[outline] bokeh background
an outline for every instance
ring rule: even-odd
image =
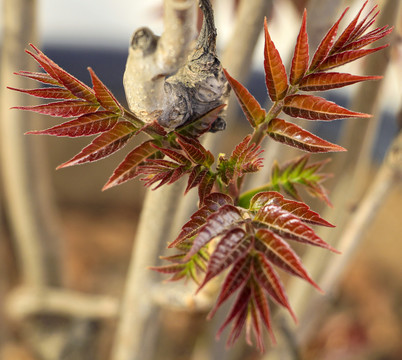
[[[101,193],[102,187],[118,163],[124,158],[125,154],[116,154],[102,162],[55,171],[56,166],[70,158],[88,143],[88,139],[49,138],[26,140],[32,142],[41,141],[43,148],[35,162],[41,165],[52,204],[50,220],[59,239],[57,243],[58,261],[63,269],[62,282],[65,288],[87,294],[106,295],[118,300],[122,295],[137,223],[145,192],[140,181],[135,180]],[[299,359],[358,359],[402,360],[402,264],[400,257],[402,250],[402,188],[401,181],[395,181],[364,232],[364,237],[343,275],[326,313],[315,333],[299,351]],[[84,82],[91,82],[86,67],[90,65],[121,102],[125,104],[122,81],[130,36],[140,26],[148,26],[157,34],[163,31],[163,0],[136,1],[132,0],[37,0],[36,5],[37,33],[32,34],[32,41],[60,66]],[[0,360],[22,360],[53,359],[51,355],[37,349],[39,338],[26,336],[38,322],[48,328],[50,338],[54,328],[64,327],[67,321],[63,316],[46,315],[25,317],[23,323],[9,314],[8,297],[21,283],[21,266],[16,255],[16,235],[11,214],[6,203],[7,187],[0,183],[1,218],[0,227]],[[370,153],[370,168],[361,180],[363,188],[373,180],[391,142],[401,128],[402,78],[401,12],[399,12],[389,54],[389,62],[378,98],[379,105],[376,114],[379,123]],[[289,63],[303,8],[315,2],[292,0],[273,0],[269,10],[270,32],[285,62]],[[116,323],[115,319],[107,318],[77,327],[77,333],[72,336],[70,347],[86,348],[86,359],[108,359]],[[233,29],[239,2],[231,0],[215,0],[215,7],[219,44],[219,49],[223,51]],[[267,99],[262,70],[263,43],[260,35],[254,56],[250,55],[250,71],[247,81],[250,90],[263,104]],[[203,318],[191,319],[186,315],[166,312],[161,322],[167,330],[159,345],[163,348],[170,339],[169,333],[193,326],[202,326]],[[229,152],[234,143],[242,138],[247,130],[247,124],[237,108],[224,134],[216,134],[224,140],[224,151]],[[314,131],[330,141],[336,141],[340,136],[342,121],[315,127]],[[345,91],[330,91],[327,98],[347,106],[362,88],[354,87]],[[351,5],[350,19],[363,2],[357,1],[338,1],[333,14],[323,14],[333,19],[345,5]],[[7,33],[3,13],[6,0],[1,0],[0,26],[1,46]],[[40,128],[50,127],[56,120],[43,117],[33,123]],[[261,355],[249,350],[244,350],[243,359],[259,359]],[[72,351],[60,354],[60,359],[82,359]],[[189,355],[184,350],[181,359],[208,359],[203,355]],[[0,82],[2,89],[8,85],[9,74],[2,72]],[[361,74],[359,63],[349,67],[344,71]],[[316,26],[311,39],[322,36],[325,30]],[[351,202],[346,210],[352,215],[357,203]],[[399,0],[378,1],[382,7]],[[62,342],[55,334],[52,347]],[[1,121],[6,121],[7,112],[3,109]],[[24,123],[25,130],[33,129],[32,124]],[[18,104],[1,104],[8,108]],[[336,182],[337,173],[329,186]],[[311,16],[309,22],[319,21]],[[91,336],[81,336],[80,331]],[[22,51],[20,57],[28,57]]]

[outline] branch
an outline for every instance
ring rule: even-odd
[[[164,31],[161,37],[156,36],[149,28],[142,28],[135,31],[132,38],[124,76],[124,87],[129,107],[138,117],[145,121],[154,120],[156,115],[163,109],[165,96],[164,85],[165,78],[178,70],[180,66],[184,64],[192,43],[196,36],[195,26],[196,22],[196,0],[165,0]]]
[[[34,143],[21,135],[26,131],[25,124],[34,122],[34,114],[10,110],[9,107],[16,104],[26,104],[27,98],[24,94],[10,91],[1,85],[0,92],[1,112],[0,127],[2,166],[1,176],[4,188],[5,202],[14,237],[16,251],[23,282],[34,286],[42,286],[48,283],[56,284],[60,282],[59,261],[57,254],[60,247],[59,236],[55,217],[54,204],[47,175],[46,160],[43,139],[35,139]],[[27,57],[21,55],[26,45],[30,42],[35,42],[36,32],[36,1],[6,0],[4,4],[4,34],[1,64],[1,72],[2,83],[18,88],[25,88],[31,86],[26,78],[14,76],[13,72],[23,69],[32,69],[32,64]]]
[[[392,187],[402,180],[402,130],[399,134],[390,147],[386,158],[369,189],[359,205],[351,220],[349,221],[344,229],[337,248],[343,254],[339,257],[331,258],[327,265],[327,269],[324,274],[320,283],[320,286],[327,295],[326,297],[319,297],[315,296],[310,300],[309,305],[303,315],[303,320],[297,330],[298,344],[305,343],[310,338],[319,321],[325,312],[326,306],[332,294],[336,293],[338,283],[351,261],[373,219],[386,199]]]
[[[8,295],[5,306],[7,315],[14,320],[21,321],[33,315],[50,315],[84,319],[107,319],[116,317],[118,309],[118,300],[112,297],[100,295],[88,295],[68,290],[53,288],[47,288],[39,289],[27,286],[23,286],[14,290]]]

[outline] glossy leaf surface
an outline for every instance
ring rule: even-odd
[[[30,131],[26,134],[47,135],[76,137],[92,135],[108,131],[114,127],[118,121],[118,117],[113,113],[105,111],[99,111],[99,112],[83,115],[82,115],[76,119],[61,124],[45,130]]]
[[[267,21],[265,18],[264,25],[265,42],[264,53],[264,65],[266,80],[266,84],[269,95],[272,101],[277,101],[282,99],[286,96],[288,85],[287,77],[285,68],[280,56],[269,34],[268,29]]]
[[[261,108],[260,104],[258,102],[241,83],[236,80],[230,76],[224,68],[224,73],[240,104],[243,111],[252,127],[256,127],[256,125],[260,124],[264,120],[266,115],[265,110]]]
[[[347,151],[340,146],[333,144],[318,137],[296,125],[275,117],[269,124],[267,132],[270,137],[277,141],[304,151],[314,153],[334,152],[341,151]]]
[[[307,14],[305,9],[303,15],[302,24],[300,30],[297,40],[292,61],[289,80],[292,85],[298,84],[305,74],[308,68],[309,57],[309,53],[308,36],[306,30],[306,18]]]
[[[99,160],[112,154],[124,146],[132,135],[135,133],[136,129],[130,122],[119,122],[113,129],[95,138],[91,144],[86,147],[78,154],[70,160],[58,167],[58,169],[70,166]]]
[[[353,117],[366,118],[372,117],[370,116],[372,115],[351,111],[323,98],[310,95],[293,95],[285,98],[285,104],[283,108],[283,111],[290,116],[302,118],[310,120],[323,120],[328,121],[337,119]]]

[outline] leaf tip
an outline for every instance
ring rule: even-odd
[[[63,163],[57,166],[56,169],[57,170],[67,167],[71,166],[72,164],[71,165],[69,161],[64,163]]]

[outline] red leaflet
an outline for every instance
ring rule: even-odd
[[[359,23],[355,28],[349,38],[348,44],[349,43],[353,41],[354,41],[364,33],[375,21],[379,13],[379,11],[377,11],[374,15],[373,12],[377,9],[378,5],[375,5],[371,10]],[[370,15],[373,14],[373,15],[369,20]]]
[[[119,112],[123,110],[121,106],[113,95],[105,85],[101,81],[90,67],[87,68],[90,73],[96,98],[105,110],[109,110],[115,112]]]
[[[225,321],[220,328],[217,333],[217,338],[219,338],[221,334],[227,325],[232,321],[236,319],[235,323],[233,324],[232,329],[228,337],[227,346],[233,345],[240,335],[246,320],[248,311],[248,305],[251,295],[251,291],[250,287],[246,285],[242,289],[237,297],[235,302],[230,312]]]
[[[267,132],[270,137],[277,141],[304,151],[315,153],[346,151],[343,147],[328,142],[320,138],[294,124],[286,122],[286,121],[275,117],[269,124]]]
[[[255,127],[264,121],[266,115],[265,110],[261,108],[260,104],[258,102],[249,92],[243,85],[229,75],[225,69],[223,69],[224,73],[240,104],[243,111],[246,116],[252,127]]]
[[[342,51],[352,50],[356,50],[361,48],[374,42],[384,37],[389,34],[393,31],[393,27],[389,28],[387,27],[389,26],[384,26],[384,27],[376,29],[360,38],[353,42],[349,43],[342,48]]]
[[[295,47],[290,74],[290,84],[294,85],[298,83],[303,77],[307,70],[308,66],[309,59],[309,55],[308,36],[306,30],[306,10],[304,10],[302,23],[299,34],[297,38],[297,42]]]
[[[221,291],[214,307],[208,315],[208,319],[212,318],[222,303],[226,301],[241,285],[246,284],[251,274],[251,260],[252,260],[250,256],[246,256],[239,259],[233,266],[228,275],[227,275],[223,284],[221,287]]]
[[[358,82],[370,80],[377,80],[382,79],[382,76],[360,76],[352,75],[347,73],[329,72],[331,73],[323,72],[319,72],[307,76],[303,78],[299,85],[299,88],[304,91],[323,91],[342,87],[346,86],[351,85]]]
[[[365,2],[356,16],[339,37],[333,46],[330,52],[330,54],[336,53],[337,51],[341,49],[344,45],[350,38],[356,26],[358,20],[364,8],[367,4],[368,0],[365,1]]]
[[[122,121],[123,122],[118,122],[114,128],[108,131],[95,138],[91,144],[86,147],[78,154],[70,160],[65,163],[58,166],[57,169],[84,163],[96,161],[110,155],[123,147],[134,133],[135,133],[136,129],[130,122]]]
[[[99,111],[99,112],[83,115],[76,119],[61,124],[45,130],[30,131],[25,134],[47,135],[62,136],[75,137],[93,135],[101,132],[105,132],[109,130],[114,127],[118,120],[118,116],[113,113],[105,111]]]
[[[81,115],[95,112],[99,108],[99,104],[88,103],[87,101],[79,100],[68,100],[64,101],[54,102],[48,104],[32,106],[28,106],[12,107],[12,109],[31,111],[47,115],[58,117],[64,117],[64,118],[80,116]]]
[[[257,211],[264,206],[271,204],[274,204],[278,206],[292,214],[298,217],[303,221],[311,224],[331,227],[335,227],[334,226],[322,218],[321,218],[319,214],[311,210],[307,204],[301,202],[285,199],[284,196],[277,192],[271,191],[257,193],[251,200],[250,203],[250,210]]]
[[[356,60],[360,58],[370,54],[376,52],[389,46],[387,43],[386,45],[380,46],[376,48],[370,49],[364,49],[347,51],[336,54],[330,56],[324,61],[322,63],[318,68],[320,70],[328,70],[345,64]]]
[[[208,170],[204,168],[204,170],[201,165],[196,165],[192,170],[189,176],[186,188],[184,194],[187,194],[189,190],[190,190],[195,187],[198,186],[204,176],[200,174],[203,172],[209,171]]]
[[[191,218],[182,228],[182,230],[178,237],[168,246],[170,248],[175,247],[180,244],[184,241],[196,235],[201,227],[206,223],[207,219],[211,214],[215,212],[222,206],[228,204],[233,205],[233,200],[227,195],[220,193],[210,193],[204,200],[203,206],[191,216]]]
[[[310,95],[292,95],[285,98],[285,104],[283,108],[283,111],[290,116],[294,117],[298,117],[310,120],[332,120],[351,117],[368,118],[372,115],[351,111],[323,98]]]
[[[184,269],[185,271],[186,265],[184,264],[172,264],[170,265],[161,266],[155,267],[149,267],[150,270],[152,270],[165,274],[176,274],[181,273]],[[182,276],[176,277],[176,276],[168,280],[172,281],[177,280],[178,280],[186,275],[183,272]]]
[[[147,176],[141,179],[141,180],[145,181],[145,185],[149,187],[150,186],[158,182],[160,183],[152,189],[154,190],[165,184],[171,184],[179,179],[180,177],[189,172],[190,163],[186,158],[184,163],[174,162],[162,159],[152,159],[147,159],[143,164],[138,166],[137,174],[143,174]],[[160,148],[154,145],[155,148],[160,149]]]
[[[177,135],[177,141],[183,150],[187,155],[192,162],[196,164],[203,165],[207,166],[207,167],[212,165],[214,161],[214,158],[211,152],[205,149],[197,139],[190,138],[183,136],[179,134],[175,134]]]
[[[233,264],[240,258],[247,255],[248,251],[251,246],[251,242],[250,238],[245,238],[246,232],[240,228],[236,228],[227,232],[222,238],[217,245],[209,260],[206,274],[204,279],[197,291],[197,292],[210,280],[227,268]]]
[[[273,42],[270,37],[268,30],[267,24],[267,20],[265,17],[264,24],[265,39],[264,56],[264,66],[266,78],[266,84],[269,95],[272,101],[277,101],[282,99],[286,96],[288,85],[286,71],[280,56]]]
[[[8,89],[28,94],[36,97],[50,99],[76,99],[78,98],[69,91],[70,90],[59,88],[49,88],[27,89],[20,89],[11,87],[7,87]]]
[[[266,257],[264,253],[257,250],[253,265],[255,277],[261,287],[279,304],[287,309],[293,318],[296,323],[297,321],[296,317],[288,301],[285,290],[281,281],[278,275],[272,266],[269,261],[273,262],[270,257]]]
[[[288,244],[278,236],[266,229],[259,229],[256,234],[256,238],[262,242],[263,246],[258,248],[265,256],[271,262],[282,269],[309,282],[312,285],[320,291],[322,291],[319,287],[310,277],[302,264],[301,260],[294,252]]]
[[[266,297],[264,293],[260,287],[253,283],[252,290],[252,298],[263,322],[269,333],[273,343],[277,343],[276,342],[272,329],[270,317],[270,312],[268,302]],[[263,351],[263,343],[261,338],[260,350]],[[255,266],[254,268],[254,273],[256,273]],[[258,337],[257,333],[256,335],[257,339]],[[254,264],[257,262],[255,260]],[[257,256],[258,258],[258,253]]]
[[[211,192],[216,179],[216,174],[212,173],[208,169],[203,175],[199,183],[198,188],[199,204],[203,204],[204,200]]]
[[[213,192],[215,193],[211,193],[205,198],[204,203],[204,205],[216,211],[222,206],[228,204],[233,205],[233,199],[229,196],[225,194],[217,192]]]
[[[215,237],[220,235],[229,230],[235,225],[237,225],[243,222],[243,219],[240,212],[235,206],[227,204],[218,209],[218,210],[208,217],[207,221],[203,227],[199,230],[197,235],[194,240],[193,245],[191,249],[184,260],[188,260],[192,256],[195,254],[204,246]]]
[[[121,184],[137,176],[136,170],[137,166],[143,162],[158,151],[153,145],[153,141],[151,140],[141,144],[131,151],[115,170],[113,174],[108,181],[104,186],[102,190],[105,190],[117,185]]]
[[[130,121],[134,122],[136,126],[140,126],[139,127],[138,133],[144,132],[152,137],[157,138],[159,138],[167,135],[167,134],[163,127],[157,123],[156,119],[152,122],[146,123],[134,116],[131,112],[129,117]],[[126,115],[130,112],[124,109],[124,115]]]
[[[80,98],[89,102],[96,103],[97,101],[96,97],[92,89],[65,71],[56,64],[46,56],[38,49],[34,45],[30,44],[30,46],[37,52],[35,54],[27,50],[25,51],[34,58],[42,67],[49,75],[55,79],[69,90],[76,96]]]
[[[311,63],[309,69],[310,72],[314,70],[322,63],[329,53],[334,41],[340,22],[345,14],[349,8],[346,8],[338,20],[331,28],[325,36],[319,45],[314,55]]]
[[[190,161],[183,155],[180,153],[176,151],[171,149],[165,148],[160,147],[155,144],[153,144],[154,147],[160,151],[165,155],[169,157],[173,160],[179,164],[186,165],[190,165]]]
[[[60,82],[53,78],[49,75],[44,73],[38,72],[22,71],[20,71],[13,74],[18,75],[25,77],[38,81],[42,83],[52,85],[59,86],[63,85]]]
[[[276,233],[281,236],[307,244],[318,246],[335,252],[339,252],[328,244],[315,234],[315,233],[310,227],[306,225],[296,216],[274,204],[270,204],[261,208],[253,219],[254,222],[263,224]]]
[[[257,292],[263,296],[261,288],[257,288],[254,292],[252,284],[250,284],[250,289],[252,290],[252,294],[250,298],[250,301],[248,305],[248,310],[246,322],[246,343],[251,346],[253,345],[251,338],[251,331],[252,331],[256,340],[256,346],[259,350],[261,354],[265,351],[264,345],[264,341],[261,330],[261,325],[259,317],[254,299],[254,296]]]

